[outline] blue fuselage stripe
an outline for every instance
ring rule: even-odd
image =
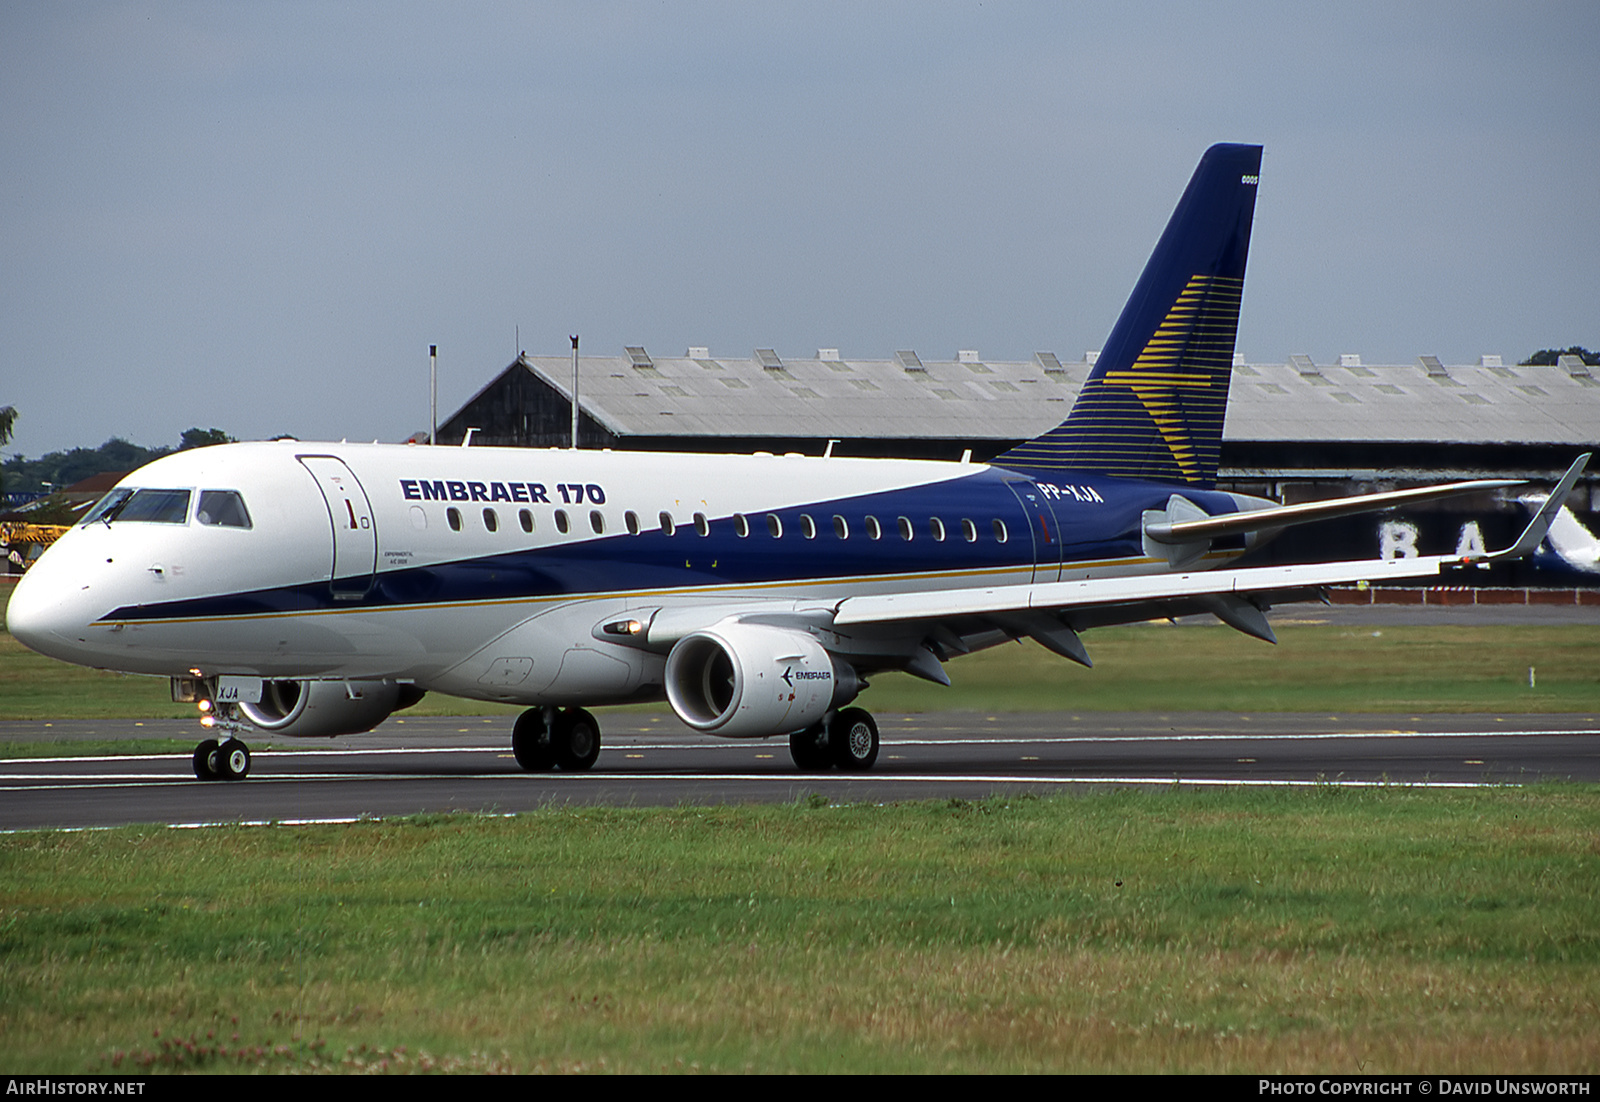
[[[237,593],[121,607],[105,616],[105,621],[149,621],[402,608],[490,601],[545,599],[601,593],[690,590],[848,579],[865,580],[921,575],[971,575],[1038,566],[1054,572],[1056,566],[1133,559],[1143,556],[1138,530],[1142,510],[1164,506],[1172,486],[1106,478],[1064,488],[994,467],[940,482],[868,495],[844,497],[774,510],[783,531],[776,539],[769,531],[766,512],[747,514],[744,536],[731,515],[711,520],[706,536],[682,522],[670,536],[655,528],[635,535],[569,536],[562,542],[433,564],[379,571],[365,595],[334,597],[327,579]],[[1214,512],[1232,511],[1231,498],[1189,491]],[[849,536],[841,540],[834,530],[834,515],[845,517]],[[1034,491],[1029,509],[1007,483]],[[880,537],[869,538],[867,517],[877,518]],[[900,517],[910,521],[912,539],[901,536]],[[994,521],[1003,521],[1007,539],[998,540]],[[805,536],[803,517],[810,517],[815,535]],[[933,517],[942,524],[943,540],[935,538]],[[977,538],[969,541],[963,521],[970,521]],[[575,510],[574,522],[585,524],[585,513]]]

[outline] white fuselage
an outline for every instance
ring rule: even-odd
[[[907,461],[282,442],[207,447],[162,458],[124,479],[123,487],[188,492],[185,509],[162,519],[91,519],[64,535],[18,585],[10,607],[10,628],[33,649],[81,664],[145,674],[401,680],[457,695],[526,702],[619,700],[659,694],[661,656],[599,638],[601,625],[643,610],[709,624],[729,609],[826,610],[852,595],[1013,584],[1169,570],[1137,547],[1139,513],[1163,503],[1169,488],[1109,481],[1055,485],[984,465]],[[196,505],[225,490],[243,502],[249,525],[215,523]]]

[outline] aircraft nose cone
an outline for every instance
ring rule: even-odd
[[[7,630],[21,643],[34,651],[58,658],[68,658],[67,647],[73,627],[57,588],[51,584],[50,573],[37,565],[16,583],[5,613]]]

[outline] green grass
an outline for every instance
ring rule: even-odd
[[[449,1067],[470,1070],[1015,1072],[1019,1071],[1592,1072],[1600,1061],[1600,793],[1593,789],[1228,791],[1175,788],[1060,798],[830,807],[817,800],[781,807],[549,810],[507,819],[443,816],[322,828],[132,829],[0,838],[0,1064],[13,1072],[131,1072]]]
[[[955,710],[1024,711],[1442,712],[1582,712],[1600,708],[1600,627],[1580,625],[1408,625],[1377,628],[1318,624],[1286,624],[1275,629],[1280,641],[1276,646],[1242,636],[1218,623],[1154,623],[1086,632],[1083,638],[1096,665],[1089,671],[1030,644],[1009,644],[956,660],[947,667],[955,685],[947,690],[898,674],[877,676],[864,704],[886,711]],[[1536,669],[1533,688],[1529,686],[1529,667]]]
[[[819,798],[780,808],[553,809],[509,819],[449,815],[325,828],[127,829],[0,837],[0,1065],[12,1072],[387,1070],[866,1071],[1590,1072],[1600,1065],[1600,789],[1566,788],[1445,792],[1397,789],[1201,790],[1177,788],[1050,799],[832,808]],[[862,703],[880,710],[1593,711],[1600,697],[1600,628],[1283,626],[1277,649],[1214,626],[1142,625],[1088,633],[1092,672],[1028,646],[1005,646],[951,663],[952,690],[893,675],[877,677]],[[193,717],[168,699],[166,681],[81,670],[32,655],[0,634],[0,718]],[[433,696],[418,711],[449,715],[474,706]]]

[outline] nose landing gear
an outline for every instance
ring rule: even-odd
[[[204,740],[197,746],[193,758],[193,766],[196,777],[201,780],[242,780],[248,775],[251,763],[249,747],[242,741],[231,736],[221,742],[211,739]]]
[[[203,781],[221,780],[228,781],[243,780],[248,776],[251,764],[251,755],[248,747],[235,733],[244,728],[237,718],[236,704],[216,704],[207,692],[197,702],[203,717],[200,723],[208,729],[220,729],[225,736],[220,740],[208,738],[198,744],[193,756],[193,767],[196,777]]]

